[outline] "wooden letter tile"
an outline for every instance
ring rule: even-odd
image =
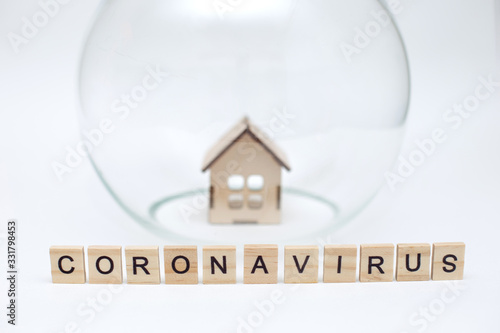
[[[276,284],[278,277],[278,245],[244,245],[244,284]]]
[[[319,250],[318,246],[285,246],[285,257],[284,280],[285,283],[318,283],[318,264]]]
[[[433,246],[432,275],[432,280],[462,280],[463,278],[464,267],[465,245],[463,242],[451,242],[447,243],[434,243]]]
[[[430,274],[430,244],[398,244],[397,247],[396,276],[396,281],[425,281],[429,280]]]
[[[164,246],[165,284],[198,284],[198,269],[197,246]]]
[[[51,271],[52,275],[52,282],[55,283],[82,284],[86,282],[84,251],[84,246],[52,246],[50,249]]]
[[[158,246],[127,246],[125,250],[127,277],[127,283],[132,284],[160,284],[159,252]]]
[[[122,246],[89,246],[88,249],[89,275],[89,283],[94,284],[119,284],[123,283],[122,262]]]
[[[324,259],[323,282],[327,283],[352,282],[356,282],[357,254],[357,245],[325,245],[324,250]]]
[[[205,246],[203,249],[203,284],[236,284],[236,246]]]
[[[360,246],[360,273],[359,278],[360,282],[388,282],[393,281],[394,267],[394,244],[365,244]]]

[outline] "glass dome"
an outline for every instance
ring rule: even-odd
[[[192,240],[210,243],[267,242],[310,239],[332,232],[344,225],[372,198],[384,180],[384,173],[391,168],[401,146],[409,99],[409,74],[405,50],[396,26],[380,2],[372,0],[254,0],[250,1],[238,0],[109,0],[103,2],[87,41],[82,57],[80,78],[81,126],[84,133],[100,129],[104,137],[102,143],[92,149],[90,158],[102,181],[120,205],[141,224],[173,242]],[[287,155],[292,171],[282,171],[281,223],[274,225],[237,224],[217,225],[208,222],[210,172],[201,172],[203,158],[212,145],[243,117],[247,117]]]

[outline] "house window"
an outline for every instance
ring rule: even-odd
[[[247,186],[249,190],[254,191],[259,191],[263,189],[264,185],[264,179],[262,175],[249,175],[247,179]]]
[[[241,194],[230,194],[228,197],[228,204],[231,209],[237,209],[242,208],[243,204],[243,195]]]
[[[239,191],[243,189],[244,185],[244,177],[241,175],[230,175],[227,180],[227,184],[229,189],[233,191]]]
[[[248,196],[248,207],[252,209],[260,209],[262,206],[263,200],[262,195],[256,194],[252,194]]]

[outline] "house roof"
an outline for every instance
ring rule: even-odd
[[[246,133],[247,133],[257,142],[272,155],[281,166],[290,171],[290,166],[286,156],[283,151],[258,128],[245,117],[223,136],[207,153],[203,162],[202,171],[205,171],[210,168],[213,163],[222,155],[241,137]]]

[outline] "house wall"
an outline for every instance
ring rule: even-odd
[[[210,210],[210,221],[213,223],[239,223],[254,222],[268,224],[272,224],[279,223],[281,218],[280,210],[278,204],[279,187],[281,186],[281,171],[282,167],[270,153],[252,138],[249,134],[246,133],[239,139],[214,162],[210,169],[210,174],[211,186],[213,186],[212,203],[212,207]],[[264,186],[263,191],[259,192],[250,191],[245,185],[243,191],[230,191],[227,185],[227,177],[236,174],[242,175],[246,180],[249,175],[258,174],[264,176]],[[261,209],[252,209],[248,207],[246,200],[251,193],[262,194],[263,198],[263,203]],[[231,209],[228,203],[228,196],[233,193],[239,193],[243,194],[244,199],[243,208]]]

